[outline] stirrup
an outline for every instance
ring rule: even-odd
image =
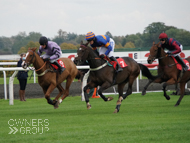
[[[184,72],[188,71],[188,67],[186,66],[187,67],[183,68],[183,72]]]
[[[61,67],[63,68],[59,69],[60,74],[62,74],[65,69],[66,68]]]
[[[123,71],[123,69],[122,68],[118,68],[117,71],[118,72]]]

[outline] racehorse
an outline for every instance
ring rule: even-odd
[[[44,60],[34,51],[38,48],[32,48],[34,49],[29,49],[27,53],[26,54],[26,59],[23,63],[23,68],[27,69],[26,68],[31,64],[33,64],[33,65],[36,70],[37,75],[38,73],[38,82],[39,84],[42,88],[48,103],[55,106],[54,107],[54,108],[58,108],[60,106],[58,106],[69,94],[69,89],[72,82],[75,78],[75,77],[80,75],[80,74],[74,63],[68,58],[60,58],[60,59],[64,64],[66,69],[64,71],[61,75],[51,66],[49,62],[44,62]],[[50,96],[51,92],[57,87],[59,91],[59,93],[52,102],[51,98],[50,100]],[[66,81],[66,85],[65,89],[63,88],[61,84],[65,79]],[[59,97],[61,97],[61,95],[63,95],[61,99],[58,102]]]
[[[155,44],[153,41],[153,45],[150,49],[150,54],[147,60],[148,64],[152,64],[155,59],[158,59],[159,63],[158,70],[158,74],[161,75],[161,76],[154,81],[149,81],[149,83],[145,86],[143,91],[142,94],[144,95],[146,94],[146,90],[150,84],[151,82],[159,83],[166,82],[161,86],[163,86],[163,90],[165,98],[168,100],[170,100],[170,96],[167,95],[166,91],[166,87],[169,85],[176,84],[180,83],[180,97],[175,105],[176,106],[178,106],[180,103],[184,95],[185,89],[185,85],[190,79],[190,72],[188,71],[186,71],[182,76],[181,71],[176,67],[179,66],[178,63],[174,62],[174,59],[165,52],[164,49],[159,46],[160,44],[161,43]],[[186,58],[187,61],[190,62],[190,58]]]
[[[136,61],[129,57],[122,57],[123,61],[121,62],[125,62],[128,65],[122,69],[124,70],[118,73],[115,73],[115,68],[114,70],[113,66],[109,66],[107,61],[103,59],[101,59],[97,53],[91,48],[88,45],[88,43],[85,44],[84,45],[82,41],[81,44],[78,50],[77,51],[77,56],[75,59],[76,62],[80,64],[81,62],[88,61],[90,68],[90,75],[89,73],[90,82],[83,88],[87,109],[90,109],[91,107],[87,93],[86,94],[87,89],[91,89],[100,86],[98,93],[104,101],[110,101],[114,98],[110,97],[105,97],[102,93],[104,90],[114,85],[118,85],[119,99],[118,99],[114,113],[115,113],[119,112],[122,100],[126,98],[128,95],[132,94],[132,85],[134,81],[138,76],[140,72],[140,70],[142,70],[142,74],[147,77],[148,77],[149,80],[154,80],[158,77],[152,75],[147,67],[141,64],[138,64]],[[125,94],[123,96],[123,89],[126,83],[128,83],[128,88]]]

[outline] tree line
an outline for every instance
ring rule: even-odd
[[[168,36],[173,38],[180,42],[183,46],[183,47],[187,47],[190,46],[190,32],[186,30],[182,29],[178,29],[177,27],[171,26],[166,26],[165,23],[161,22],[154,22],[150,24],[144,29],[143,33],[130,34],[130,35],[126,34],[125,36],[115,36],[111,34],[112,33],[108,31],[105,33],[101,33],[107,35],[114,39],[116,46],[115,44],[115,49],[122,49],[124,48],[130,50],[138,50],[140,51],[149,50],[152,45],[153,41],[158,42],[160,42],[159,41],[158,37],[160,33],[165,32]],[[10,37],[0,37],[0,54],[17,54],[25,52],[30,48],[34,47],[38,47],[40,46],[38,42],[40,37],[42,36],[42,34],[38,32],[30,32],[28,35],[24,32],[19,32],[18,35]],[[59,29],[56,36],[48,40],[50,40],[56,42],[60,46],[62,50],[69,49],[78,49],[80,42],[85,39],[85,34],[87,33],[82,34],[68,33],[67,32],[62,30],[63,29]]]

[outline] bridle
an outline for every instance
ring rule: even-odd
[[[36,57],[35,52],[31,50],[33,53],[32,59],[30,61],[28,61],[27,65],[29,65],[29,62],[31,63],[35,57],[36,60]],[[47,62],[45,62],[42,67],[38,68],[40,69],[35,70],[36,72],[40,70],[45,66]],[[28,68],[31,70],[33,69]]]
[[[89,60],[97,60],[97,59],[102,59],[98,57],[95,57],[95,58],[91,58]],[[80,45],[82,47],[86,49],[88,48],[85,45]],[[86,51],[83,54],[82,56],[80,56],[80,59],[81,59],[81,57],[83,57],[85,54]],[[80,61],[81,61],[81,60]]]
[[[158,49],[157,55],[156,56],[152,56],[150,53],[148,57],[152,59],[154,61],[156,59],[162,59],[167,57],[169,55],[167,54],[161,57],[159,57],[161,52],[161,47],[157,47]]]
[[[90,71],[96,71],[103,68],[103,67],[107,66],[108,63],[106,61],[104,64],[99,66],[95,68],[90,68]],[[81,55],[83,56],[78,57],[79,60],[81,63],[82,59],[81,61],[82,58],[81,57],[85,56],[86,52],[85,50],[88,48],[84,45],[79,46],[82,48],[82,47],[86,49],[84,49],[85,52]],[[95,60],[100,59],[102,58],[96,57],[94,58],[90,58],[87,60]],[[79,58],[80,58],[81,59],[79,59]],[[76,58],[76,60],[77,60],[77,59]]]

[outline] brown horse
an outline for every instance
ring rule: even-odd
[[[89,64],[90,68],[90,75],[89,73],[90,82],[85,86],[83,90],[84,90],[85,100],[87,105],[87,109],[90,109],[91,107],[87,93],[86,94],[87,89],[91,89],[95,87],[100,86],[98,93],[104,101],[109,101],[113,99],[114,98],[110,97],[106,98],[102,93],[104,90],[114,85],[118,85],[119,98],[117,102],[116,108],[114,112],[115,113],[119,112],[122,100],[132,93],[132,85],[134,81],[138,76],[140,72],[140,70],[142,70],[142,74],[147,77],[149,78],[147,79],[153,80],[158,77],[156,77],[152,76],[149,70],[146,66],[137,63],[136,61],[129,57],[121,57],[128,66],[124,67],[122,72],[116,73],[114,68],[112,67],[114,66],[109,66],[107,61],[103,59],[99,58],[99,56],[92,48],[88,47],[88,43],[84,44],[83,45],[82,41],[80,47],[77,52],[77,56],[74,60],[79,64],[87,60]],[[128,83],[128,88],[125,94],[123,96],[123,89],[126,83]],[[115,82],[112,81],[115,79]]]
[[[153,82],[158,83],[166,82],[163,85],[163,89],[164,95],[167,100],[170,100],[170,96],[167,95],[166,91],[166,87],[169,85],[171,85],[180,83],[180,97],[175,106],[178,106],[180,103],[184,95],[185,89],[185,85],[190,79],[190,72],[188,71],[184,73],[182,77],[181,76],[181,70],[178,70],[176,66],[176,64],[171,56],[168,56],[168,55],[164,50],[163,48],[159,47],[160,43],[156,44],[153,41],[153,45],[150,49],[150,54],[147,60],[148,64],[152,64],[155,59],[158,59],[159,62],[158,73],[160,76],[161,74],[160,78],[157,79]],[[146,90],[152,81],[148,81],[150,82],[145,86],[143,91],[142,94],[144,95],[146,94]],[[186,58],[187,61],[190,62],[190,58]]]
[[[32,48],[34,49],[29,49],[26,55],[26,59],[23,64],[23,68],[27,69],[26,68],[31,64],[34,66],[38,75],[38,82],[39,84],[42,88],[48,103],[55,106],[54,107],[54,108],[58,108],[58,106],[69,94],[69,88],[72,82],[79,73],[78,69],[77,69],[75,64],[68,58],[60,58],[60,60],[64,63],[66,68],[64,72],[60,75],[57,71],[56,72],[50,64],[48,61],[48,63],[43,61],[43,59],[35,52],[36,48]],[[59,92],[59,93],[52,102],[51,98],[50,100],[50,95],[52,92],[56,87],[58,88]],[[65,79],[66,81],[66,89],[64,89],[61,85],[61,84]],[[62,98],[58,101],[59,97],[63,94]]]

